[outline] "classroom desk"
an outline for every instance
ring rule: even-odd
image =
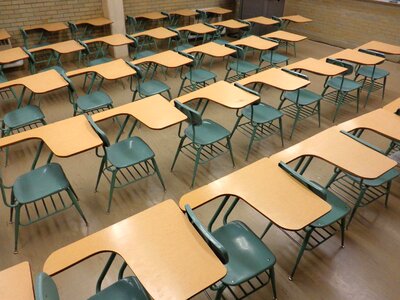
[[[232,12],[232,10],[219,7],[213,7],[209,8],[201,9],[202,11],[213,14],[220,15],[227,14],[231,12]]]
[[[372,131],[384,136],[391,140],[400,141],[400,116],[399,116],[388,110],[382,109],[378,109],[373,111],[345,122],[338,125],[337,126],[339,130],[344,130],[348,132],[358,129],[364,129]]]
[[[308,23],[312,21],[312,19],[307,18],[300,15],[294,15],[290,16],[285,16],[281,17],[282,20],[295,23]]]
[[[70,71],[66,73],[68,77],[72,77],[84,74],[92,73],[96,73],[96,75],[99,75],[105,79],[110,80],[115,80],[119,79],[136,74],[136,71],[132,68],[122,59],[119,59],[98,65],[92,66]]]
[[[68,26],[65,23],[59,22],[55,23],[50,23],[35,25],[31,25],[25,26],[22,28],[26,31],[37,30],[41,30],[49,32],[57,32],[65,30],[68,30]]]
[[[263,51],[271,49],[279,45],[278,43],[267,40],[264,39],[257,36],[252,35],[232,42],[230,42],[230,44],[239,46],[244,47],[242,46],[247,47]]]
[[[29,52],[34,53],[46,50],[50,50],[59,54],[66,54],[75,52],[80,51],[86,49],[80,44],[74,40],[68,40],[70,41],[66,41],[47,45],[30,49]]]
[[[138,15],[135,16],[136,19],[142,18],[143,19],[152,20],[150,21],[161,20],[167,18],[167,16],[162,14],[159,12],[152,12],[148,13],[145,13]]]
[[[348,61],[349,62],[361,65],[376,65],[381,63],[384,62],[385,58],[361,52],[357,50],[353,49],[345,49],[329,56],[329,58]]]
[[[138,65],[138,64],[149,63],[153,63],[159,65],[161,65],[168,68],[176,68],[187,64],[191,62],[192,62],[192,60],[176,52],[171,50],[169,50],[159,53],[132,61],[132,63]]]
[[[220,26],[224,27],[228,29],[241,29],[249,26],[248,25],[248,24],[243,23],[233,19],[223,21],[214,23],[212,25],[216,26]]]
[[[277,30],[279,31],[272,32],[264,35],[261,37],[266,37],[276,39],[281,41],[293,43],[302,41],[306,39],[307,39],[307,37],[296,34],[281,30]]]
[[[163,27],[159,27],[153,29],[147,30],[140,32],[132,34],[131,36],[136,38],[137,37],[141,37],[143,36],[161,40],[171,38],[176,36],[178,35],[174,32]]]
[[[305,227],[331,210],[331,206],[309,190],[303,185],[279,167],[277,162],[272,161],[266,157],[245,167],[182,196],[179,203],[182,210],[187,203],[193,208],[198,207],[216,198],[227,195],[233,195],[240,198],[275,224],[280,227],[287,230],[299,230]]]
[[[199,14],[195,11],[190,9],[179,9],[181,10],[177,10],[170,12],[171,15],[175,15],[183,17],[190,17],[198,15]]]
[[[2,41],[10,39],[11,36],[10,35],[5,29],[0,29],[0,41]]]
[[[292,70],[301,70],[310,72],[318,75],[329,76],[336,76],[346,71],[347,69],[343,67],[328,63],[324,60],[323,59],[307,58],[284,67],[284,68]]]
[[[20,47],[15,47],[17,48],[13,48],[0,51],[0,68],[1,70],[1,65],[6,64],[12,63],[21,60],[26,59],[28,58],[28,54]]]
[[[132,43],[132,40],[126,37],[125,35],[121,34],[115,34],[107,36],[101,37],[100,37],[88,40],[85,40],[86,45],[87,44],[94,43],[103,43],[112,46],[119,46],[126,45]]]
[[[124,259],[153,299],[187,299],[195,295],[225,276],[226,270],[224,266],[180,210],[173,200],[167,200],[161,203],[62,248],[54,252],[49,256],[44,265],[44,272],[54,275],[96,254],[111,251],[117,253]]]
[[[383,107],[383,109],[390,111],[394,113],[400,108],[400,98],[398,98],[394,100],[388,104]]]
[[[176,29],[179,31],[187,31],[195,34],[202,35],[203,35],[215,32],[216,30],[215,28],[208,26],[202,23],[198,23],[190,25],[189,25],[178,28]]]
[[[249,22],[261,25],[269,26],[271,25],[275,25],[279,23],[279,21],[275,20],[263,16],[260,16],[256,17],[245,19],[245,21],[249,21]]]
[[[316,157],[325,161],[337,167],[347,173],[363,179],[376,179],[397,165],[395,161],[365,146],[340,132],[340,129],[336,126],[334,126],[317,134],[270,157],[270,158],[276,162],[282,161],[288,163],[298,158],[307,156],[312,157]]]
[[[112,24],[113,23],[110,19],[103,17],[98,17],[100,18],[95,18],[89,19],[79,20],[74,23],[77,25],[89,25],[95,27],[99,27]]]
[[[60,121],[35,128],[8,136],[0,138],[0,148],[12,145],[24,141],[34,139],[38,139],[46,144],[54,155],[61,157],[67,157],[78,154],[102,145],[102,141],[91,126],[84,115],[80,115],[75,117],[65,119]]]
[[[210,42],[203,44],[190,48],[183,50],[183,52],[191,54],[192,53],[199,53],[207,55],[214,57],[218,57],[219,58],[236,53],[236,51],[235,50],[228,47],[223,46],[214,42]]]
[[[358,47],[360,49],[364,49],[376,51],[386,54],[391,55],[400,55],[400,46],[397,46],[381,42],[377,41],[371,41]]]
[[[0,271],[0,299],[5,300],[35,300],[34,295],[33,288],[31,271],[30,267],[29,262],[25,261],[4,270]]]
[[[310,84],[310,81],[290,74],[286,72],[281,69],[275,68],[269,69],[244,78],[236,82],[240,84],[245,85],[255,83],[259,83],[271,86],[280,90],[285,91],[294,91],[299,89],[305,87]]]
[[[195,100],[201,99],[205,99],[229,108],[235,109],[239,109],[259,100],[259,97],[233,85],[233,84],[221,80],[205,87],[176,98],[174,98],[182,103],[186,103]]]

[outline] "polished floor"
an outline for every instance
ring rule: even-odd
[[[276,273],[278,299],[322,299],[326,300],[347,299],[398,299],[400,294],[400,186],[397,181],[393,185],[388,209],[380,200],[359,211],[346,235],[345,248],[341,250],[339,234],[314,251],[305,253],[293,282],[288,280],[288,275],[294,263],[299,248],[274,226],[263,240],[277,256]],[[178,144],[177,125],[158,132],[142,126],[134,132],[146,141],[153,149],[167,188],[165,193],[155,176],[115,191],[111,213],[106,214],[109,183],[102,179],[98,193],[93,192],[100,160],[92,150],[66,159],[55,158],[63,167],[79,197],[81,206],[89,222],[88,229],[75,210],[71,209],[46,220],[21,229],[19,244],[19,254],[13,254],[13,224],[8,224],[8,210],[3,204],[0,210],[0,270],[27,259],[31,263],[33,276],[40,272],[46,259],[52,251],[152,206],[168,198],[178,201],[182,195],[188,192],[194,163],[182,155],[179,159],[172,174],[169,169]],[[243,167],[261,158],[282,150],[278,136],[255,143],[248,162],[244,160],[249,139],[237,132],[232,141],[236,165],[233,169],[228,155],[222,156],[199,168],[195,188],[201,186]],[[85,299],[94,292],[96,280],[109,254],[101,254],[87,260],[55,277],[62,299]],[[400,97],[400,69],[397,63],[385,62],[383,67],[390,71],[385,99],[382,104],[379,92],[373,93],[366,108],[356,113],[354,104],[343,106],[335,122],[339,123],[380,107],[385,103]],[[284,116],[285,148],[332,126],[334,108],[331,104],[322,102],[322,123],[319,129],[316,117],[299,123],[292,140],[288,139],[293,120]],[[4,167],[4,151],[2,154],[2,173],[6,184],[11,184],[17,176],[28,170],[38,143],[31,141],[11,147],[8,167]],[[67,96],[67,90],[63,89],[38,98],[49,123],[70,117],[73,111]],[[298,43],[297,57],[290,56],[291,62],[310,57],[321,58],[341,50],[335,47],[310,41]],[[104,89],[112,98],[116,107],[131,100],[132,93],[126,80],[115,82],[105,82]],[[235,217],[241,219],[259,234],[268,221],[247,205],[241,204],[235,212]],[[235,111],[211,103],[204,114],[231,130],[236,119]],[[323,182],[330,174],[332,168],[318,161],[307,175]],[[262,101],[278,107],[280,92],[271,88],[263,88]],[[173,96],[177,95],[180,79],[174,70],[169,70],[167,80],[159,72],[158,77],[172,87]],[[272,299],[271,286],[266,286],[247,299]],[[223,79],[225,74],[225,61],[215,59],[211,69],[218,74],[218,79]],[[215,208],[215,202],[199,209],[199,214],[205,223]],[[324,78],[310,74],[312,83],[310,89],[321,92]],[[107,121],[100,124],[111,137],[116,133],[117,122]],[[23,75],[22,70],[7,73],[9,79]],[[13,104],[3,102],[0,110],[7,111],[12,108]],[[386,141],[371,135],[371,140],[383,146]],[[107,283],[113,282],[117,276],[116,272],[107,277]],[[208,299],[202,292],[193,299]],[[76,65],[66,64],[66,69],[74,69]],[[366,95],[364,91],[361,97],[362,108]],[[249,59],[257,60],[257,53],[253,57],[250,51]],[[77,78],[73,81],[79,86],[81,81]],[[210,66],[206,60],[205,67]]]

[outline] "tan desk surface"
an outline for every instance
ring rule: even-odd
[[[97,147],[102,145],[102,141],[92,128],[84,115],[80,115],[75,117],[70,118],[36,128],[11,135],[6,137],[0,138],[0,148],[21,142],[26,140],[35,139],[41,139],[57,157],[68,157]]]
[[[23,27],[25,31],[41,29],[50,32],[56,32],[69,29],[67,25],[61,22],[57,22],[59,23],[51,23],[35,25],[31,25],[25,26]]]
[[[280,30],[278,31],[272,32],[262,36],[263,37],[267,37],[285,41],[290,42],[299,42],[304,40],[308,38],[307,37],[299,35],[285,31]]]
[[[385,156],[365,146],[340,132],[339,128],[334,126],[311,137],[274,155],[269,158],[277,162],[282,161],[287,163],[303,156],[310,156],[317,157],[333,165],[354,176],[366,179],[375,179],[396,166],[396,162]]]
[[[360,52],[360,51],[353,49],[346,49],[329,56],[329,58],[343,60],[354,63],[364,65],[374,65],[382,63],[385,59],[385,58],[380,57]]]
[[[190,223],[173,200],[167,200],[161,203],[73,243],[54,252],[49,256],[44,265],[44,271],[50,274],[58,273],[89,257],[102,252],[116,252],[125,260],[153,299],[187,299],[193,296],[225,276],[226,269]]]
[[[278,226],[287,230],[300,230],[331,210],[331,206],[326,202],[313,193],[279,167],[277,162],[273,162],[266,157],[239,170],[188,193],[181,197],[179,204],[182,210],[187,202],[193,208],[200,206],[209,201],[224,195],[231,195],[238,196],[251,206]]]
[[[400,46],[393,45],[377,41],[371,41],[367,43],[362,45],[359,47],[357,48],[372,50],[384,53],[384,54],[395,55],[400,55]]]
[[[201,53],[215,57],[226,57],[224,56],[230,55],[236,52],[235,50],[221,45],[214,42],[209,42],[204,44],[203,44],[190,48],[183,50],[183,52],[188,53]]]
[[[357,129],[367,129],[378,133],[392,140],[400,141],[400,117],[394,113],[384,109],[378,109],[373,111],[340,124],[336,126],[341,130],[344,130],[348,132]]]
[[[397,111],[400,107],[400,98],[398,98],[394,100],[388,104],[383,107],[383,109],[393,112],[393,113]]]
[[[29,58],[28,57],[28,55],[23,51],[21,47],[15,47],[17,48],[13,48],[5,50],[0,51],[0,64],[6,64],[14,62],[20,60]]]
[[[100,42],[113,46],[117,46],[126,45],[132,43],[132,40],[121,34],[114,34],[112,35],[106,36],[92,39],[88,40],[85,41],[86,44],[94,43],[96,42]]]
[[[165,39],[177,36],[178,35],[174,32],[163,27],[160,27],[156,28],[140,32],[130,35],[133,37],[148,36],[157,39]]]
[[[35,53],[35,52],[39,52],[45,50],[52,50],[57,52],[61,54],[66,54],[84,50],[84,47],[74,40],[68,40],[70,41],[66,41],[47,45],[40,47],[30,49],[30,52]]]
[[[164,66],[168,68],[174,68],[182,66],[192,62],[192,60],[176,52],[171,50],[168,50],[157,54],[142,58],[132,61],[133,64],[137,64],[147,63],[149,62],[158,64]]]
[[[177,30],[182,31],[188,31],[197,34],[206,34],[217,31],[213,28],[202,23],[195,23],[197,24],[193,24],[186,26],[182,26],[184,27],[177,28]]]
[[[315,74],[327,76],[335,76],[340,74],[345,71],[346,71],[346,68],[342,67],[332,64],[328,63],[324,60],[321,60],[313,58],[307,58],[284,67],[284,68],[292,70],[302,70],[310,72]]]
[[[82,20],[76,21],[75,24],[78,25],[88,24],[92,26],[98,27],[112,24],[113,23],[110,19],[103,17],[98,17],[100,18],[95,18]]]
[[[184,17],[188,17],[198,15],[198,13],[196,11],[188,9],[179,9],[181,10],[177,10],[169,13],[172,15],[179,15]]]
[[[269,26],[270,25],[275,25],[279,23],[280,22],[263,16],[259,16],[257,17],[256,17],[245,19],[247,21],[258,24],[263,25]]]
[[[0,29],[0,41],[8,39],[11,37],[9,33],[4,29]]]
[[[186,116],[172,105],[171,106],[170,102],[160,95],[155,95],[150,97],[149,97],[104,111],[93,115],[93,120],[96,122],[111,118],[120,115],[130,115],[148,127],[155,130],[160,130],[179,123],[186,120]]]
[[[215,14],[220,15],[226,14],[232,12],[232,10],[219,7],[210,7],[212,8],[201,9],[206,12]]]
[[[230,42],[230,44],[240,46],[244,46],[252,48],[263,51],[266,50],[273,48],[279,45],[279,44],[274,42],[263,39],[257,36],[252,35],[232,42]]]
[[[198,99],[206,99],[219,104],[228,108],[237,109],[242,108],[260,99],[259,97],[243,90],[237,87],[232,84],[225,81],[218,81],[218,82],[184,95],[175,99],[183,103],[189,102]]]
[[[233,19],[223,21],[214,23],[212,24],[216,26],[221,26],[230,29],[239,29],[244,28],[249,26],[246,24]]]
[[[68,84],[65,80],[57,71],[53,70],[49,70],[47,71],[31,75],[2,83],[0,83],[0,90],[14,86],[21,85],[25,86],[27,88],[31,91],[36,94],[41,94],[49,92],[68,86]]]
[[[0,271],[0,299],[5,300],[35,300],[34,296],[32,280],[31,271],[29,263],[26,261],[13,266],[4,270]]]
[[[307,18],[300,15],[293,15],[291,16],[285,16],[281,17],[281,19],[290,21],[296,23],[307,23],[312,21],[312,19]]]
[[[122,78],[136,74],[135,70],[129,66],[127,64],[123,59],[118,59],[109,62],[89,67],[87,67],[67,72],[67,77],[72,77],[93,72],[99,75],[108,80],[114,80]]]
[[[163,19],[168,17],[164,15],[159,12],[149,12],[151,13],[146,13],[135,16],[135,18],[143,18],[151,20],[158,20]]]
[[[280,69],[274,68],[269,69],[244,78],[236,82],[245,85],[252,83],[262,83],[276,88],[285,91],[293,91],[306,86],[310,84],[310,81],[290,74]]]

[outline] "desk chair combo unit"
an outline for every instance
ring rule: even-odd
[[[228,57],[226,68],[227,72],[224,80],[229,82],[233,82],[243,78],[249,75],[254,72],[254,73],[258,73],[259,69],[259,66],[245,60],[245,52],[242,47],[236,46],[228,43],[224,45],[236,51],[236,53]],[[229,75],[232,70],[235,74],[231,76]]]
[[[63,23],[59,22],[60,23],[51,23],[39,25],[34,25],[22,27],[19,28],[23,39],[25,48],[29,49],[44,46],[49,44],[48,40],[49,34],[50,34],[66,30],[69,28]],[[27,34],[33,31],[39,31],[39,37],[36,42],[32,42],[32,38]]]
[[[75,41],[92,39],[93,38],[93,34],[95,29],[100,27],[104,27],[113,23],[112,21],[108,19],[103,17],[98,17],[100,18],[87,19],[87,20],[69,21],[67,23],[70,30],[71,36]]]

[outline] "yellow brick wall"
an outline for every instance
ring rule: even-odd
[[[299,14],[313,19],[313,23],[305,24],[290,25],[288,30],[306,35],[311,39],[342,47],[353,48],[371,40],[377,40],[399,45],[400,43],[400,6],[375,3],[371,1],[355,0],[286,0],[285,10],[284,15]]]

